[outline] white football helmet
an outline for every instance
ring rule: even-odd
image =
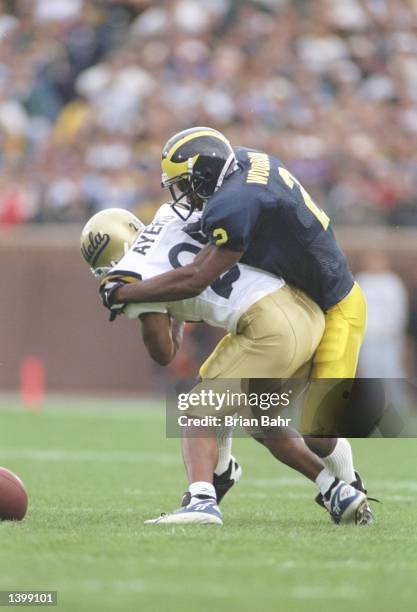
[[[88,264],[94,276],[100,280],[119,262],[133,244],[145,226],[137,217],[127,210],[118,208],[109,208],[96,213],[86,224],[81,232],[80,245],[82,255]]]

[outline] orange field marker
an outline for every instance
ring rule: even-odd
[[[22,403],[27,410],[41,410],[44,401],[45,385],[45,370],[43,361],[39,358],[35,356],[26,356],[22,362],[20,373],[20,387]]]

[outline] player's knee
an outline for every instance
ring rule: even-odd
[[[337,438],[326,438],[304,435],[304,440],[309,449],[313,452],[320,458],[326,457],[332,453],[336,445]]]

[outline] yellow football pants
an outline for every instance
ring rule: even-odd
[[[366,330],[366,301],[359,286],[356,282],[348,295],[325,314],[325,328],[324,333],[313,360],[312,381],[306,395],[301,425],[302,434],[325,435],[333,430],[338,414],[337,407],[330,401],[324,401],[325,396],[330,397],[331,386],[328,379],[337,379],[337,395],[332,397],[335,401],[340,395],[348,397],[352,379],[355,378],[360,350]]]
[[[202,379],[231,378],[291,378],[299,368],[310,361],[316,350],[322,337],[324,328],[324,316],[317,304],[301,291],[290,286],[286,285],[280,289],[262,298],[251,306],[240,318],[235,335],[230,333],[223,337],[212,353],[202,365],[199,372]]]
[[[196,393],[204,389],[220,393],[227,390],[238,393],[247,389],[247,380],[262,379],[262,391],[276,392],[276,383],[283,379],[301,378],[300,387],[304,386],[309,373],[312,359],[322,337],[324,329],[324,315],[320,307],[301,291],[287,285],[280,289],[263,297],[255,303],[240,317],[236,332],[227,334],[222,339],[200,369],[201,382],[192,391]],[[196,416],[214,415],[221,416],[238,412],[243,416],[248,409],[248,416],[252,416],[251,409],[230,404],[219,409],[204,405],[191,407],[187,413]]]

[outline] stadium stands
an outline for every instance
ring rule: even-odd
[[[211,124],[226,132],[233,143],[259,147],[279,155],[339,224],[417,225],[416,188],[417,180],[415,138],[417,131],[417,0],[347,0],[343,2],[292,0],[154,0],[106,1],[62,0],[0,1],[0,224],[54,221],[83,221],[94,211],[109,206],[128,206],[147,221],[165,196],[159,186],[159,158],[161,145],[171,133],[194,124]]]

